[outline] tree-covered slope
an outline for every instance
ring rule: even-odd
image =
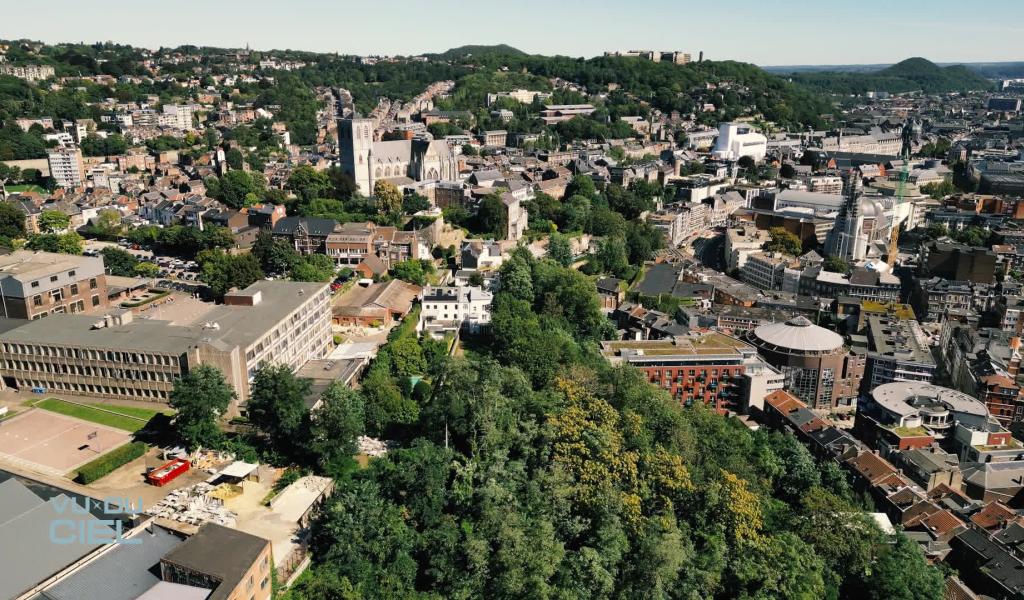
[[[330,598],[653,599],[873,599],[939,600],[942,590],[941,572],[927,565],[918,546],[902,536],[890,544],[865,511],[838,464],[817,462],[793,436],[764,430],[754,432],[701,406],[685,409],[632,368],[611,368],[596,351],[595,341],[607,333],[592,279],[549,260],[535,260],[522,248],[502,268],[503,289],[495,298],[492,336],[470,356],[451,360],[435,380],[436,388],[382,432],[402,446],[348,478],[341,478],[312,535],[314,567],[291,593],[291,600]],[[399,353],[390,351],[390,366],[372,365],[371,370],[396,368]]]

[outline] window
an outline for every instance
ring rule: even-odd
[[[31,283],[31,287],[34,288],[35,288],[39,287],[39,281],[34,281],[32,282]]]
[[[70,289],[70,294],[72,295],[76,295],[79,293],[79,289],[77,284],[71,284]]]
[[[54,282],[58,281],[58,276],[54,275],[50,277],[50,282]]]
[[[68,276],[70,277],[74,277],[76,275],[76,271],[72,270],[68,272]]]
[[[98,295],[94,295],[91,300],[93,305],[91,306],[96,307],[100,305],[100,299]]]
[[[41,306],[42,304],[42,297],[41,295],[37,295],[33,297],[33,306]]]
[[[95,278],[91,278],[89,283],[90,287],[90,289],[96,289],[97,287],[97,279]]]

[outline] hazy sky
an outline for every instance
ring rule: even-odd
[[[610,49],[646,48],[703,52],[707,58],[741,60],[763,65],[807,64],[888,63],[919,55],[937,62],[1024,61],[1024,0],[865,0],[833,3],[805,0],[737,0],[716,2],[683,0],[508,0],[502,1],[426,0],[354,1],[344,0],[179,0],[175,2],[59,0],[0,0],[0,38],[31,38],[49,42],[114,41],[153,48],[190,44],[261,49],[284,48],[359,54],[410,54],[444,50],[458,45],[506,43],[532,53],[592,56]]]

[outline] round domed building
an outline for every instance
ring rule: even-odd
[[[797,316],[786,321],[759,326],[746,334],[746,341],[756,347],[767,362],[781,371],[786,376],[785,389],[807,404],[809,408],[821,410],[850,409],[854,408],[864,370],[865,356],[851,354],[840,335],[813,323],[805,317]]]

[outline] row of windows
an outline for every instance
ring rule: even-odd
[[[1,362],[7,369],[24,371],[74,375],[86,377],[97,377],[160,382],[165,382],[169,383],[175,381],[175,376],[172,372],[151,371],[135,369],[129,369],[110,367],[98,367],[58,363],[27,361],[5,359]]]
[[[18,379],[18,385],[23,388],[40,387],[52,390],[74,392],[85,394],[129,398],[133,399],[142,398],[158,400],[167,400],[169,393],[164,390],[144,388],[128,388],[116,386],[101,385],[59,381],[29,380]]]
[[[55,346],[43,346],[5,342],[1,346],[4,353],[51,357],[80,359],[112,362],[168,366],[173,366],[177,364],[176,358],[171,356],[128,352],[71,347]]]

